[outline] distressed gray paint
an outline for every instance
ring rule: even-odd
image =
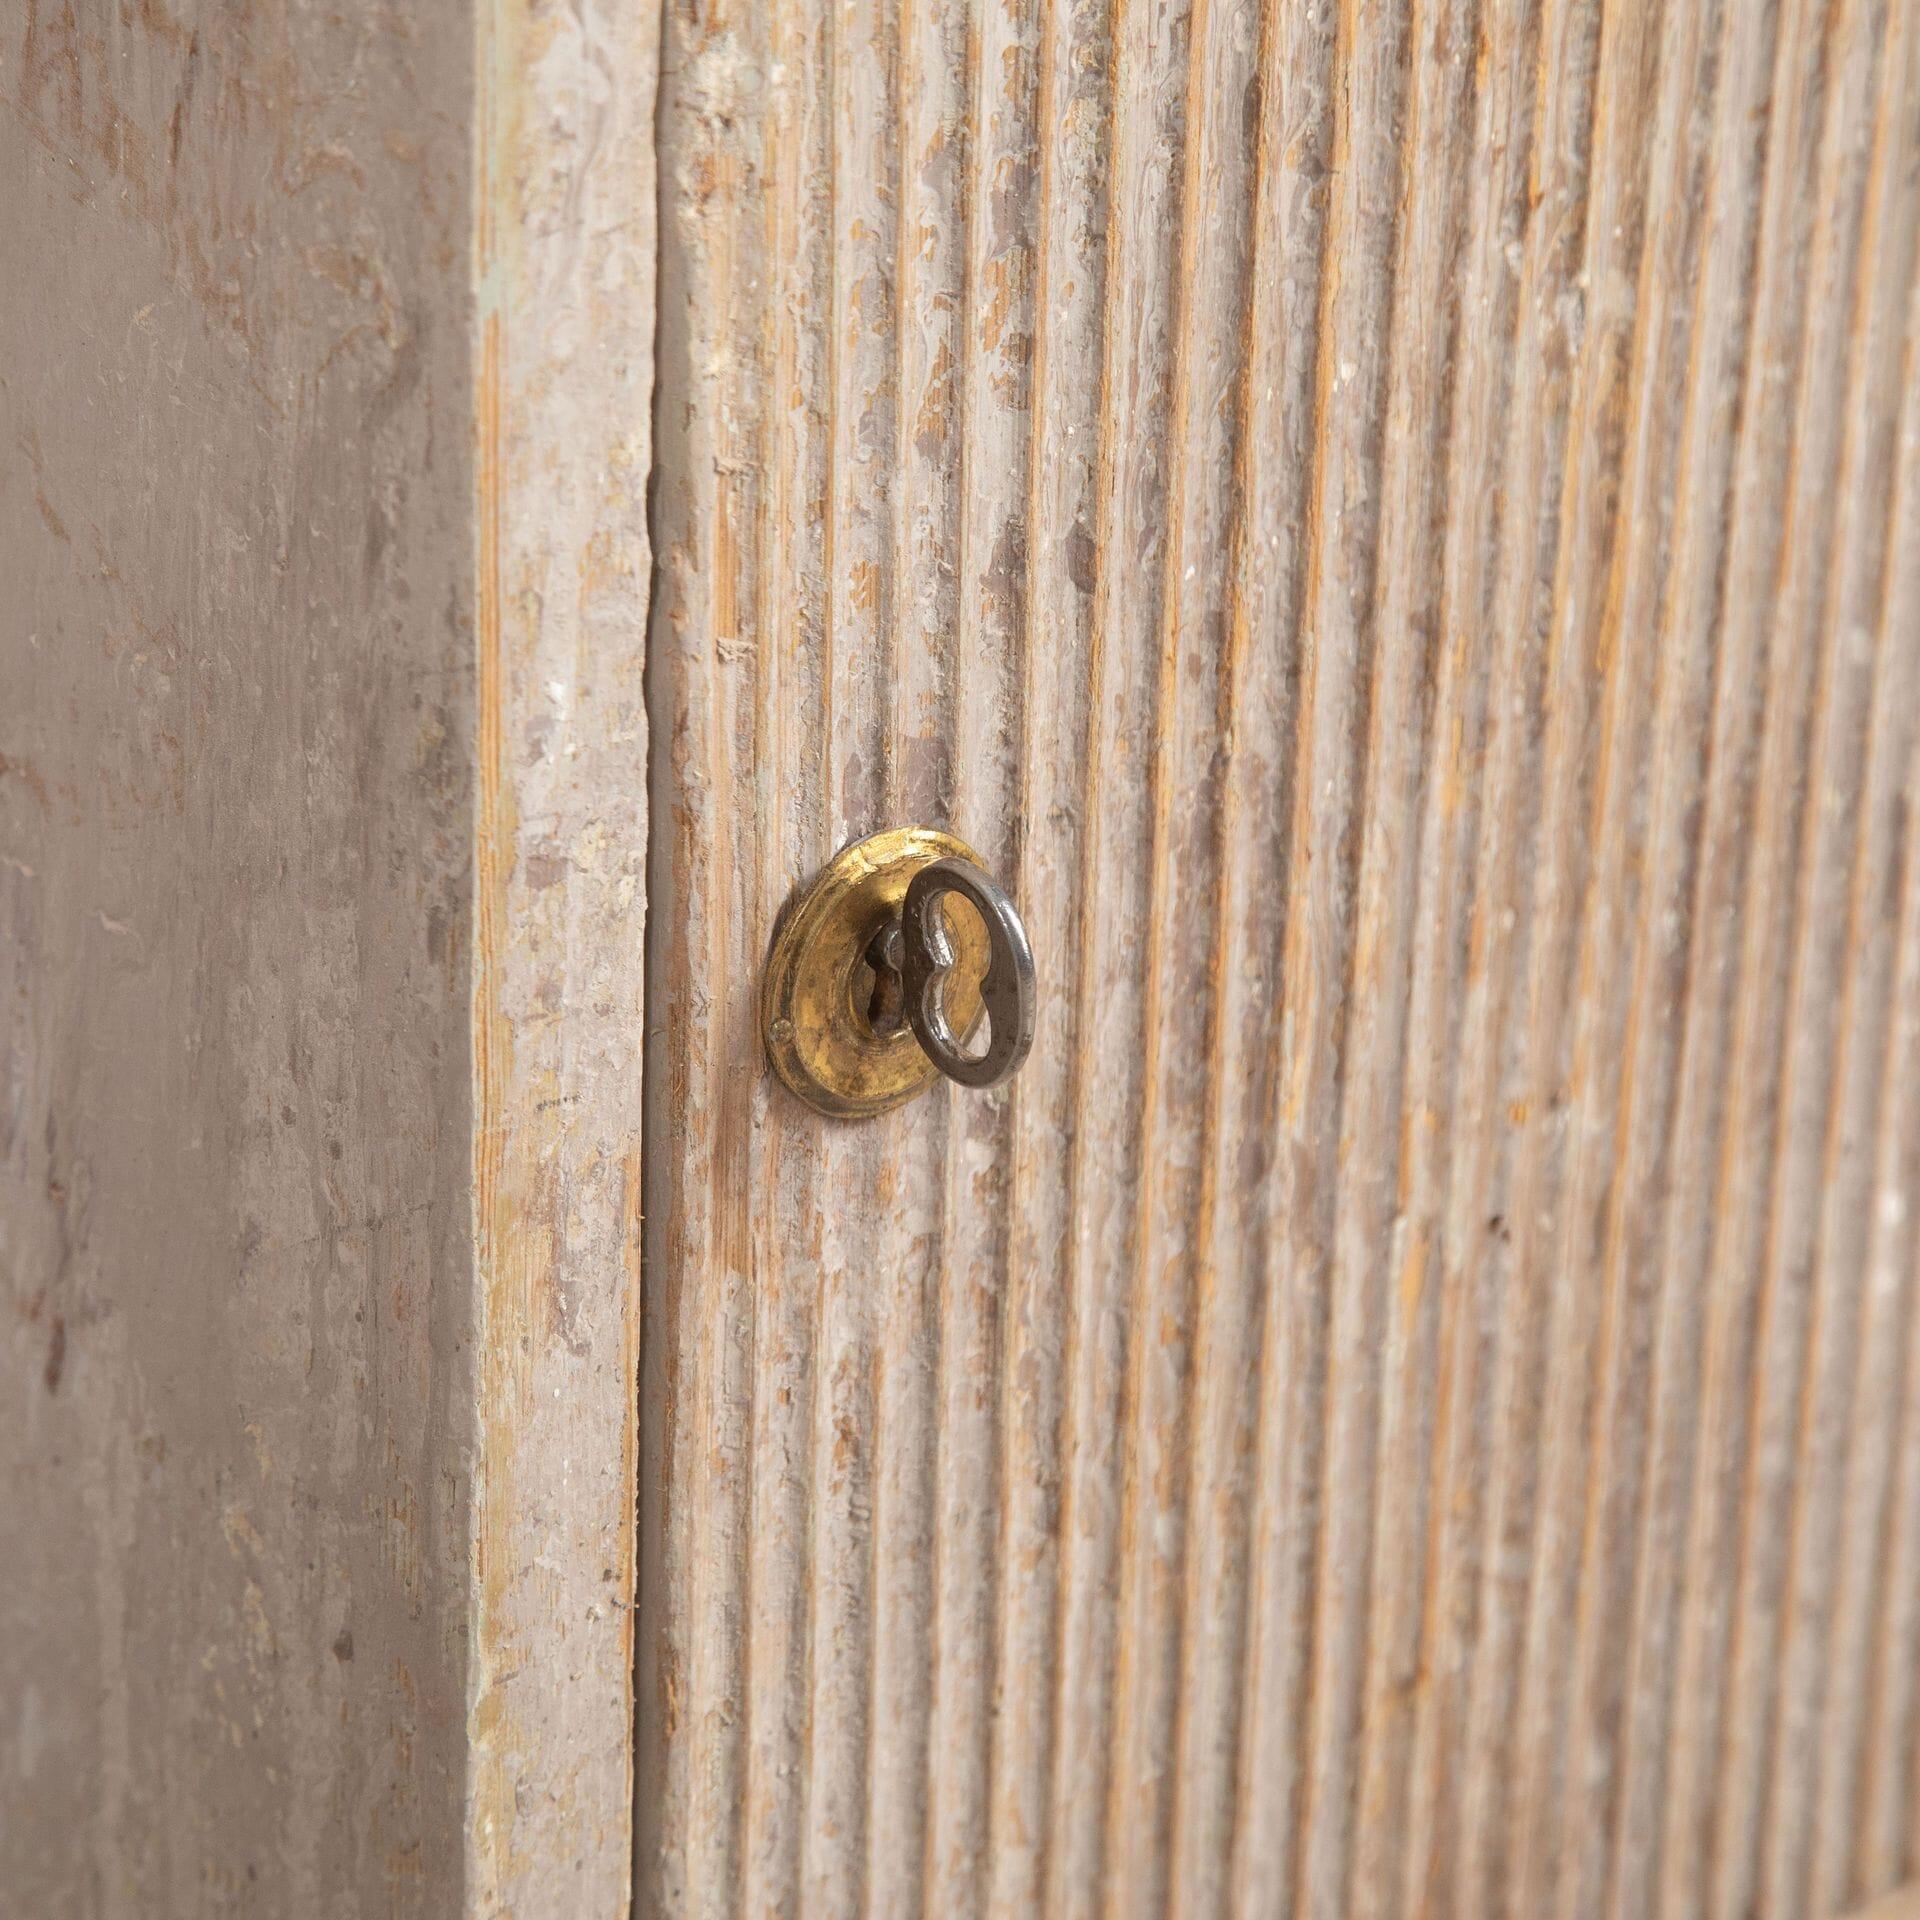
[[[7,1740],[0,1744],[0,1886],[19,1915],[375,1911],[419,1911],[461,1872],[471,1289],[467,1074],[473,658],[464,303],[468,65],[458,39],[313,9],[125,15],[103,8],[13,16],[0,140],[4,395],[5,753],[5,1340]]]
[[[1920,1811],[1920,664],[1920,5],[1904,0],[770,0],[671,9],[664,86],[660,575],[654,628],[656,1117],[673,1150],[649,1156],[641,1903],[658,1915],[832,1914],[1818,1920],[1912,1874]],[[845,839],[916,819],[954,828],[1009,882],[1032,931],[1042,994],[1034,1057],[995,1097],[944,1090],[857,1129],[822,1122],[761,1071],[753,986],[781,902]]]
[[[651,78],[657,32],[644,9],[28,4],[0,30],[0,1344],[0,1913],[26,1915],[622,1913],[628,1872],[633,1226],[644,736],[639,690],[651,305]],[[595,246],[565,220],[612,199],[627,226]]]

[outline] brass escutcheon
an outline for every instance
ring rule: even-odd
[[[882,832],[844,848],[788,905],[775,929],[762,994],[762,1025],[768,1056],[784,1084],[816,1109],[843,1119],[879,1114],[910,1100],[946,1073],[971,1085],[992,1085],[1018,1067],[1031,1039],[1032,961],[1016,912],[980,870],[978,858],[959,838],[934,828],[911,827]],[[981,1023],[983,982],[994,992],[996,1022],[1004,1037],[979,1060],[963,1050]],[[944,863],[923,887],[916,929],[903,926],[910,884],[935,862]],[[905,992],[910,980],[916,997],[910,1009]],[[956,910],[954,892],[970,903]],[[983,900],[995,923],[978,910]]]

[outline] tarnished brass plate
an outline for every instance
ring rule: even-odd
[[[865,957],[875,936],[887,923],[899,921],[908,884],[919,870],[937,858],[955,856],[978,864],[978,856],[959,839],[936,829],[913,827],[886,831],[844,848],[789,905],[775,929],[761,997],[763,1033],[769,1058],[785,1085],[816,1109],[846,1119],[877,1114],[910,1100],[941,1076],[903,1019],[892,1033],[876,1032],[868,1013],[874,977]],[[990,957],[986,929],[972,912],[948,912],[948,927],[957,954],[946,1011],[957,1032],[970,1034],[980,1021],[980,987]]]

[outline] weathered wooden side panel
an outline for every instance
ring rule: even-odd
[[[641,1906],[654,1913],[1832,1916],[1920,1868],[1920,876],[1911,827],[1920,793],[1920,8],[1911,0],[1447,0],[1331,7],[1306,0],[717,0],[669,7],[663,85],[650,1122],[642,1451]],[[1044,995],[1035,1056],[1004,1096],[946,1094],[855,1127],[817,1121],[769,1082],[754,1029],[757,975],[780,903],[844,840],[917,819],[954,827],[1008,879],[1032,927]]]
[[[0,1913],[19,1916],[625,1914],[631,1859],[631,1644],[647,562],[657,17],[647,6],[351,8],[25,2],[0,23],[0,1447]]]
[[[468,1174],[473,655],[467,308],[471,51],[457,7],[433,21],[358,10],[29,4],[0,29],[0,651],[0,979],[4,984],[0,1232],[6,1362],[0,1405],[1,1911],[31,1916],[458,1912],[463,1875],[473,1293]]]

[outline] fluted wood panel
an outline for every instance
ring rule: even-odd
[[[649,1914],[1827,1916],[1917,1871],[1920,1620],[1920,877],[1910,829],[1920,790],[1920,5],[1914,0],[679,0],[664,45],[643,1473],[638,1882]],[[781,902],[846,840],[910,820],[953,826],[1005,877],[1029,918],[1043,991],[1035,1055],[1003,1095],[946,1093],[856,1126],[817,1120],[770,1081],[755,1031],[758,970]]]

